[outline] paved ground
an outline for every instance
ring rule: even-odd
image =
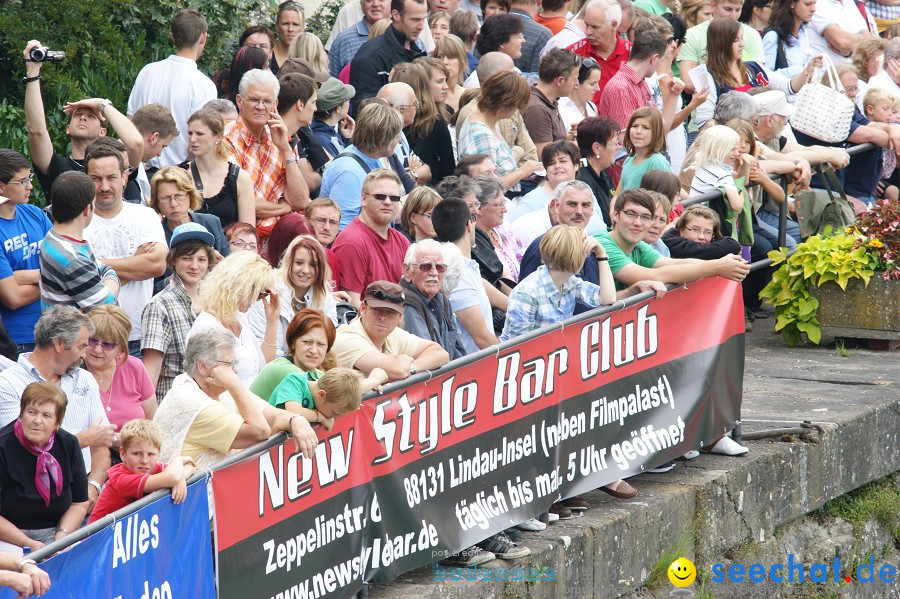
[[[435,581],[428,567],[410,573],[387,585],[372,585],[368,596],[380,599],[451,597],[484,599],[494,597],[610,597],[647,593],[641,587],[664,552],[684,553],[702,565],[716,562],[730,549],[749,543],[769,540],[776,529],[794,521],[833,498],[900,469],[900,352],[886,353],[858,349],[843,357],[833,346],[788,348],[773,331],[774,318],[758,321],[748,336],[743,408],[743,432],[747,434],[773,428],[796,426],[806,419],[822,426],[825,432],[819,444],[795,437],[746,441],[752,451],[743,459],[704,455],[664,475],[644,474],[630,480],[641,492],[633,501],[617,501],[600,492],[587,495],[593,506],[582,518],[552,525],[545,533],[525,533],[524,541],[532,550],[532,555],[513,564],[498,561],[486,565],[497,567],[527,565],[556,568],[554,580],[528,584],[509,581]],[[732,587],[724,596],[741,598],[745,594]],[[865,596],[882,596],[872,589]]]

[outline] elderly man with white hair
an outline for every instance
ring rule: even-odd
[[[459,326],[448,299],[441,291],[449,265],[453,258],[443,244],[431,239],[424,239],[413,244],[409,247],[405,256],[403,268],[403,277],[399,284],[405,291],[403,329],[416,336],[431,340],[446,349],[451,360],[464,356],[465,352],[459,333]]]
[[[191,457],[198,468],[208,467],[235,451],[249,447],[280,431],[291,432],[297,451],[309,458],[313,456],[318,438],[305,418],[270,405],[249,391],[236,374],[236,337],[229,331],[210,328],[202,330],[191,336],[186,345],[184,360],[186,372],[178,376],[153,417],[162,435],[161,460],[168,463],[179,456]]]
[[[298,155],[290,144],[291,135],[277,109],[280,86],[278,79],[268,70],[252,69],[241,78],[237,98],[239,118],[225,126],[225,138],[229,143],[234,161],[251,176],[256,197],[257,232],[261,241],[266,240],[280,217],[291,212],[303,212],[310,199],[309,188],[302,174]]]

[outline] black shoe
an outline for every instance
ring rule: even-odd
[[[514,527],[512,528],[508,528],[502,532],[514,542],[517,542],[521,540],[522,536],[520,531]]]
[[[486,551],[476,545],[474,545],[458,553],[453,554],[444,559],[439,562],[440,565],[450,567],[462,567],[466,568],[480,565],[492,560],[496,557],[492,552]]]
[[[525,546],[519,545],[510,540],[504,533],[498,533],[476,544],[477,546],[492,553],[497,557],[503,559],[514,559],[523,557],[529,555],[531,552],[529,548]]]

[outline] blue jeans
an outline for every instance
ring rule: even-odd
[[[757,212],[758,228],[764,231],[764,235],[769,240],[774,248],[778,248],[778,236],[779,216],[765,210],[761,209]],[[787,219],[786,224],[786,232],[785,245],[790,250],[796,249],[797,244],[797,240],[801,239],[800,229],[798,224],[791,219]]]
[[[141,340],[132,340],[128,342],[128,354],[138,359],[142,359],[141,348]]]

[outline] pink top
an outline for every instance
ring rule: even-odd
[[[107,411],[107,416],[110,422],[115,425],[117,432],[127,422],[134,419],[141,419],[145,417],[141,402],[154,395],[155,391],[148,373],[140,360],[131,356],[127,356],[125,362],[116,369],[109,391],[100,391],[101,403]]]
[[[490,231],[489,235],[495,245],[495,251],[498,257],[510,273],[512,280],[518,282],[519,278],[519,269],[522,257],[524,253],[524,248],[519,238],[507,223],[504,222]]]

